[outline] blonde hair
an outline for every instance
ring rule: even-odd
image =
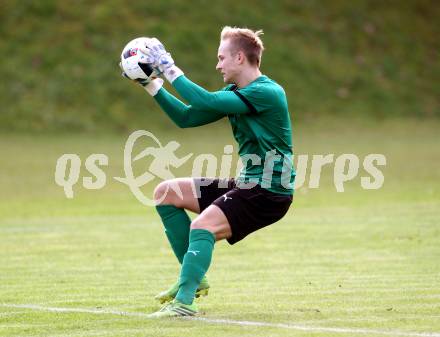
[[[260,66],[261,63],[262,53],[264,49],[263,43],[259,36],[264,34],[262,30],[254,31],[250,29],[246,28],[242,28],[226,26],[221,30],[221,40],[229,39],[231,42],[231,53],[234,54],[241,50],[243,51],[250,64]]]

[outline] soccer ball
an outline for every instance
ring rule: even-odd
[[[146,55],[141,52],[139,48],[145,44],[146,37],[141,37],[133,40],[128,43],[124,48],[121,54],[121,66],[123,70],[128,77],[133,80],[151,80],[160,75],[159,71],[153,68],[151,64],[147,63],[147,59]]]

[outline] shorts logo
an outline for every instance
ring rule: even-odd
[[[232,198],[225,195],[223,195],[224,199],[224,203],[225,202],[229,199],[233,200],[232,199]]]

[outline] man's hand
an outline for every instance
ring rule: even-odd
[[[183,74],[182,70],[175,66],[174,61],[170,53],[168,53],[162,43],[156,38],[150,38],[145,40],[145,46],[138,48],[142,53],[146,55],[147,59],[146,63],[151,63],[155,69],[159,72],[164,74],[165,78],[171,83],[177,78]]]
[[[162,73],[163,73],[174,65],[174,61],[170,53],[168,53],[162,43],[156,38],[150,38],[145,40],[145,45],[139,48],[142,53],[146,55],[147,59],[145,62],[150,63]]]
[[[161,88],[163,85],[163,79],[159,78],[145,79],[137,79],[133,80],[130,78],[128,76],[124,71],[121,65],[121,63],[119,63],[119,67],[120,67],[122,71],[121,76],[122,76],[142,86],[151,96],[155,96]]]

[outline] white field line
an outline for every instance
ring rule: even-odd
[[[247,321],[209,318],[199,317],[187,317],[183,319],[205,322],[212,324],[247,326],[277,328],[313,332],[321,332],[338,333],[353,334],[376,335],[395,336],[418,337],[440,337],[440,332],[407,332],[395,330],[379,330],[375,329],[324,327],[301,325],[286,323],[275,323],[252,321]],[[136,317],[149,318],[149,315],[145,313],[135,312],[127,312],[115,310],[106,310],[79,308],[48,307],[30,304],[0,304],[0,307],[11,308],[17,308],[51,312],[62,313],[79,313],[102,314]]]

